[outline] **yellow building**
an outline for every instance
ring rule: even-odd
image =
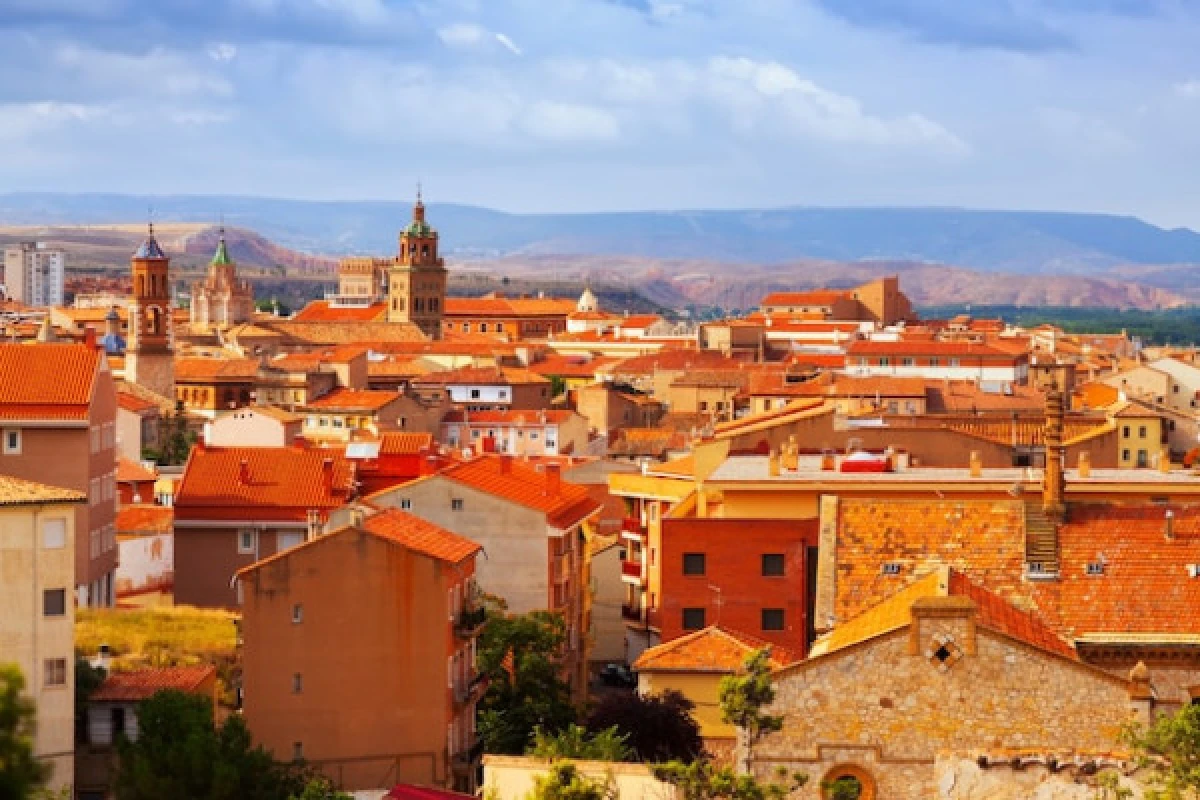
[[[1166,451],[1166,438],[1164,434],[1162,416],[1154,411],[1138,404],[1127,401],[1112,411],[1111,415],[1118,426],[1118,462],[1120,467],[1126,469],[1158,466]]]
[[[0,475],[0,663],[14,663],[25,678],[25,694],[34,701],[37,715],[34,754],[53,768],[48,787],[54,790],[72,786],[74,775],[74,653],[73,646],[75,563],[75,506],[87,499],[82,493]]]
[[[633,665],[639,676],[639,692],[644,695],[678,691],[694,703],[693,715],[699,725],[707,749],[715,755],[731,754],[735,736],[735,727],[723,721],[719,701],[719,687],[721,679],[738,671],[750,655],[764,647],[771,646],[770,664],[772,669],[780,669],[800,660],[798,655],[744,633],[716,626],[711,626],[644,651]]]

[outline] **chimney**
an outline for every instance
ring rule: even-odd
[[[306,537],[306,541],[312,541],[321,535],[322,529],[322,524],[320,512],[315,509],[308,509],[306,517],[307,522]]]
[[[1170,452],[1167,447],[1163,447],[1160,451],[1159,458],[1159,471],[1166,473],[1171,471],[1172,467],[1170,456]]]
[[[776,477],[780,475],[780,457],[778,451],[771,449],[768,458],[768,474],[772,477]]]
[[[511,474],[512,470],[512,454],[504,453],[499,456],[499,470],[500,474]]]
[[[332,487],[334,471],[333,469],[334,463],[333,458],[327,457],[322,460],[322,471],[324,478],[325,487]]]
[[[1046,456],[1043,485],[1043,510],[1052,520],[1061,521],[1065,514],[1064,496],[1065,492],[1063,463],[1064,459],[1063,436],[1063,421],[1064,415],[1063,394],[1056,384],[1050,387],[1046,394],[1045,403],[1045,422],[1044,437]]]
[[[365,519],[365,514],[364,509],[360,506],[355,506],[351,508],[350,516],[351,518],[351,525],[355,527],[361,527]]]
[[[971,450],[969,457],[969,469],[970,477],[975,478],[982,477],[982,459],[979,450]]]
[[[243,458],[240,462],[239,469],[239,482],[245,485],[250,485],[250,468],[248,459]]]
[[[1168,541],[1174,541],[1173,521],[1174,517],[1174,512],[1168,509],[1165,513],[1165,539]]]
[[[1090,452],[1086,451],[1082,451],[1079,455],[1078,466],[1078,474],[1080,478],[1086,478],[1090,477],[1091,471],[1091,463]]]
[[[100,644],[98,650],[97,655],[91,665],[108,671],[111,666],[111,647],[107,644]]]
[[[549,463],[545,465],[546,487],[546,494],[553,496],[558,496],[561,492],[561,469],[559,464],[555,463]]]

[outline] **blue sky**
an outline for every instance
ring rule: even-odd
[[[952,205],[993,208],[1096,210],[1135,214],[1160,224],[1200,227],[1200,0],[0,0],[0,189],[169,193],[222,193],[330,199],[407,199],[419,177],[430,200],[472,203],[516,211],[825,205]]]

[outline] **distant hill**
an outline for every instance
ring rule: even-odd
[[[947,264],[979,270],[1031,274],[1080,274],[1125,265],[1200,264],[1200,234],[1187,229],[1165,230],[1132,217],[1081,213],[987,211],[929,208],[790,208],[786,209],[558,214],[511,214],[472,206],[433,203],[428,216],[443,233],[447,255],[494,258],[511,255],[624,255],[660,259],[693,259],[766,264],[807,258],[840,261],[888,260]],[[151,206],[156,220],[214,225],[222,214],[228,223],[258,232],[284,247],[315,253],[391,252],[397,231],[410,214],[410,202],[319,202],[247,197],[167,196],[158,197],[102,194],[0,193],[0,224],[31,225],[124,222],[144,218]]]

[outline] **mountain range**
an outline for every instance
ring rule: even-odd
[[[905,287],[920,302],[991,302],[1138,307],[1172,306],[1200,300],[1192,273],[1200,260],[1200,234],[1188,229],[1163,229],[1130,216],[1082,213],[968,210],[948,208],[828,208],[548,214],[514,214],[472,206],[436,203],[428,205],[427,216],[443,235],[442,248],[449,260],[475,269],[529,274],[548,269],[564,277],[617,278],[632,289],[645,287],[665,300],[739,306],[739,295],[749,290],[847,284],[888,272],[902,274]],[[314,256],[394,252],[396,234],[412,215],[410,202],[325,202],[247,197],[0,193],[0,223],[12,226],[66,226],[128,223],[151,214],[161,222],[214,225],[223,219],[228,225],[261,235],[276,247]]]

